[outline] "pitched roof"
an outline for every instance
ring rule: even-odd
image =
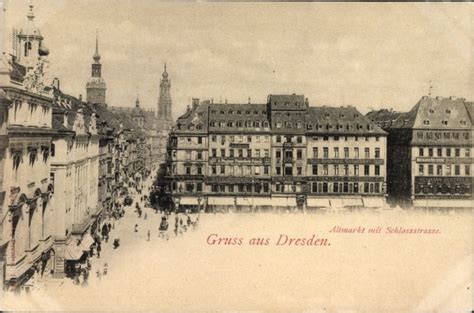
[[[438,97],[434,98],[423,96],[418,102],[410,111],[400,115],[393,124],[391,128],[435,129],[470,129],[472,124],[468,108],[465,104],[465,100],[461,98],[446,98]]]
[[[308,114],[306,121],[306,128],[309,133],[328,133],[345,135],[343,134],[373,134],[384,135],[387,133],[377,125],[372,122],[355,108],[351,106],[343,107],[330,107],[325,106],[321,107],[309,107]]]

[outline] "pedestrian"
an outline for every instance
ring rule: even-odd
[[[103,270],[103,274],[104,276],[107,275],[108,269],[108,264],[106,263],[104,263]]]
[[[97,270],[96,273],[98,279],[101,280],[101,275],[102,277],[100,270]]]
[[[180,218],[179,220],[180,226],[183,226],[183,220]]]
[[[187,222],[188,228],[191,224],[191,219],[189,215],[188,214],[187,220]]]
[[[138,228],[137,230],[138,226],[138,224],[135,224],[135,228],[134,231],[137,232],[138,232]]]
[[[146,221],[147,217],[147,213],[144,214],[144,218]]]
[[[100,240],[97,244],[97,258],[100,258],[101,247],[101,243]]]
[[[150,230],[148,230],[147,235],[147,241],[150,241],[150,234],[151,236]]]

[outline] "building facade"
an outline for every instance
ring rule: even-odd
[[[294,207],[305,208],[338,208],[379,207],[383,205],[386,191],[386,132],[369,121],[353,107],[311,107],[303,95],[270,95],[266,104],[217,104],[207,101],[199,103],[198,99],[193,99],[193,106],[179,119],[170,136],[168,166],[171,183],[170,188],[182,208],[194,208],[205,205],[208,209],[230,207],[244,210],[277,208],[286,209]]]
[[[390,198],[393,202],[423,208],[472,208],[472,170],[473,156],[472,104],[461,98],[448,98],[423,96],[419,101],[409,112],[402,113],[396,118],[384,123],[386,129],[389,133],[388,142],[388,190]]]
[[[30,4],[27,20],[27,25],[18,32],[14,31],[13,44],[14,50],[11,58],[2,57],[0,72],[0,98],[3,116],[1,125],[2,133],[2,159],[0,171],[2,175],[1,218],[2,240],[0,244],[0,251],[3,255],[2,276],[6,289],[19,290],[33,276],[47,275],[52,271],[54,255],[52,232],[54,225],[54,191],[49,174],[51,141],[53,135],[52,122],[52,90],[43,83],[46,72],[48,50],[44,45],[40,31],[34,24],[33,5]]]
[[[53,124],[56,133],[53,138],[51,160],[51,179],[58,199],[62,199],[60,203],[55,203],[56,209],[56,226],[54,234],[56,255],[55,264],[55,277],[61,277],[67,269],[64,267],[70,262],[77,261],[90,246],[90,239],[95,230],[93,229],[102,208],[99,199],[99,175],[100,161],[99,139],[95,113],[81,100],[65,94],[55,88],[55,96]]]

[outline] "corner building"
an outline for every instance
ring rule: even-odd
[[[269,95],[266,104],[215,104],[208,101],[200,103],[198,99],[194,99],[192,108],[179,118],[170,136],[168,163],[174,202],[182,208],[195,208],[203,205],[209,210],[232,208],[239,210],[286,209],[297,207],[301,209],[334,208],[379,207],[383,205],[385,192],[386,134],[381,128],[371,123],[353,107],[311,107],[303,95],[288,95]]]
[[[389,134],[388,150],[389,156],[389,196],[392,201],[422,208],[447,208],[453,209],[472,208],[472,194],[473,132],[472,125],[473,103],[461,98],[450,97],[450,98],[423,96],[409,112],[403,113],[387,127]]]

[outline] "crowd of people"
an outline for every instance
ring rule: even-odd
[[[158,222],[155,230],[145,228],[146,241],[151,241],[154,235],[161,239],[169,240],[173,233],[176,238],[189,230],[198,226],[199,218],[199,213],[173,213],[165,209],[158,208],[154,208],[150,205],[149,196],[141,194],[143,190],[148,190],[152,187],[146,187],[144,182],[131,181],[125,189],[120,193],[121,198],[113,203],[107,212],[107,217],[98,227],[93,236],[94,242],[87,253],[85,262],[79,264],[74,277],[74,282],[78,285],[87,286],[90,274],[93,266],[98,268],[94,271],[98,280],[100,280],[107,275],[109,268],[108,262],[100,263],[101,254],[103,245],[108,243],[113,237],[112,246],[114,250],[120,247],[120,239],[118,233],[113,236],[116,223],[125,216],[125,211],[132,213],[136,214],[136,222],[131,225],[134,225],[133,233],[141,234],[143,225],[150,225],[141,221],[148,220],[148,214],[152,212],[159,215]],[[170,226],[174,219],[174,225]],[[125,201],[128,196],[129,202]]]

